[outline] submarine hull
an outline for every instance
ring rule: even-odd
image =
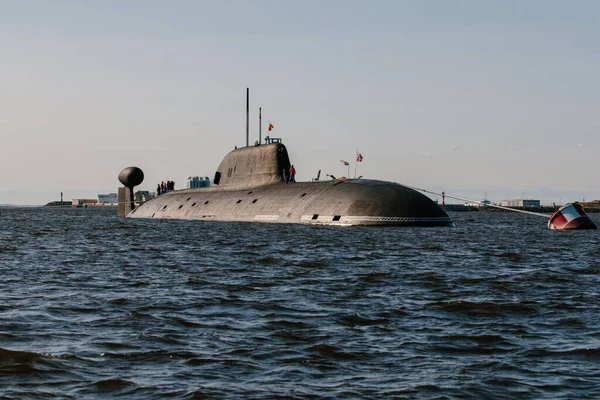
[[[215,187],[181,190],[161,195],[144,203],[126,216],[133,218],[188,219],[199,220],[287,223],[348,226],[359,225],[436,226],[453,226],[453,222],[443,210],[436,203],[426,196],[412,189],[399,184],[375,180],[335,180],[318,182],[290,183],[281,182],[242,189],[234,187]]]

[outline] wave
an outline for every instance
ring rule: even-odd
[[[149,362],[154,361],[177,359],[190,359],[199,355],[193,352],[182,351],[154,350],[149,351],[116,353],[114,352],[106,352],[101,354],[101,357],[115,359],[123,359]]]
[[[42,356],[38,353],[23,351],[13,350],[9,350],[0,348],[0,364],[9,363],[28,363],[32,362]]]
[[[17,350],[11,350],[0,348],[0,363],[30,363],[40,359],[80,359],[80,358],[72,354],[39,353]]]
[[[433,303],[434,307],[439,308],[445,311],[453,313],[463,313],[468,315],[489,316],[503,316],[507,315],[513,317],[516,315],[531,315],[537,313],[538,307],[522,303],[497,303],[486,301],[479,302],[459,300],[460,301],[442,302]]]
[[[343,325],[350,326],[361,326],[382,325],[389,323],[389,319],[384,317],[382,318],[370,318],[355,314],[348,315],[342,316],[338,318],[338,322]]]
[[[136,384],[130,381],[125,380],[121,379],[104,379],[106,380],[101,380],[93,382],[92,385],[96,387],[99,390],[103,392],[117,391],[125,388],[129,388],[133,386],[137,386]]]
[[[40,353],[16,350],[11,350],[0,348],[0,376],[21,376],[19,377],[29,376],[38,378],[43,375],[50,373],[56,375],[65,376],[69,373],[62,362],[57,364],[54,360],[81,360],[77,357],[70,354],[64,355],[60,355],[49,353]]]
[[[585,347],[581,347],[565,350],[558,350],[538,349],[534,349],[527,352],[527,356],[534,357],[558,357],[573,356],[577,357],[582,356],[585,358],[600,358],[600,348],[592,347],[591,348]]]
[[[309,347],[306,350],[319,358],[329,359],[346,360],[362,360],[371,358],[374,356],[370,353],[353,351],[353,352],[344,351],[338,347],[334,345],[328,344],[317,344]]]

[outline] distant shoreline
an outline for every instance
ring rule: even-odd
[[[87,203],[82,203],[74,206],[72,202],[62,201],[54,201],[46,204],[44,207],[59,208],[116,208],[119,206],[116,204],[109,204]]]
[[[43,207],[43,205],[27,205],[9,204],[0,204],[0,207],[13,208],[30,208]]]
[[[523,211],[527,211],[552,214],[562,206],[539,206],[533,207],[506,207],[507,209],[503,209],[487,206],[483,206],[479,207],[460,204],[448,204],[441,206],[445,211],[456,212],[500,212]],[[587,207],[583,206],[584,210],[589,213],[596,213],[600,212],[600,207]]]
[[[65,207],[69,206],[70,207],[72,206],[72,202],[70,201],[53,201],[46,204],[45,207]]]
[[[439,206],[447,212],[500,212],[523,211],[528,211],[552,214],[561,207],[558,206],[522,207],[510,207],[510,210],[495,208],[496,207],[482,206],[481,207],[459,204],[448,204]],[[54,201],[43,205],[30,205],[8,204],[0,204],[0,207],[7,208],[40,208],[44,207],[53,208],[94,208],[98,209],[109,208],[118,208],[118,204],[86,204],[79,206],[73,206],[72,202],[66,202]],[[583,206],[584,210],[589,213],[600,213],[600,207],[587,207]]]

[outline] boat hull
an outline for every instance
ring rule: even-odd
[[[426,196],[412,189],[395,183],[372,180],[334,180],[319,182],[293,183],[282,182],[245,189],[216,187],[181,190],[161,195],[141,205],[127,215],[131,218],[149,218],[284,223],[349,226],[360,225],[437,226],[453,226],[453,222],[438,205]]]

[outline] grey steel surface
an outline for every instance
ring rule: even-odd
[[[290,166],[287,150],[283,144],[276,143],[233,150],[225,156],[214,177],[214,187],[180,190],[161,195],[139,206],[127,216],[133,218],[161,218],[284,223],[324,224],[331,225],[394,225],[449,226],[453,224],[445,211],[425,195],[407,187],[395,183],[373,180],[337,180],[297,183],[287,183],[287,172]]]
[[[133,218],[164,218],[259,222],[320,224],[335,225],[397,225],[442,226],[452,225],[452,221],[438,205],[426,196],[409,188],[394,183],[372,180],[331,181],[304,183],[287,183],[283,182],[243,190],[237,189],[216,187],[182,190],[165,194],[143,204],[128,215]]]

